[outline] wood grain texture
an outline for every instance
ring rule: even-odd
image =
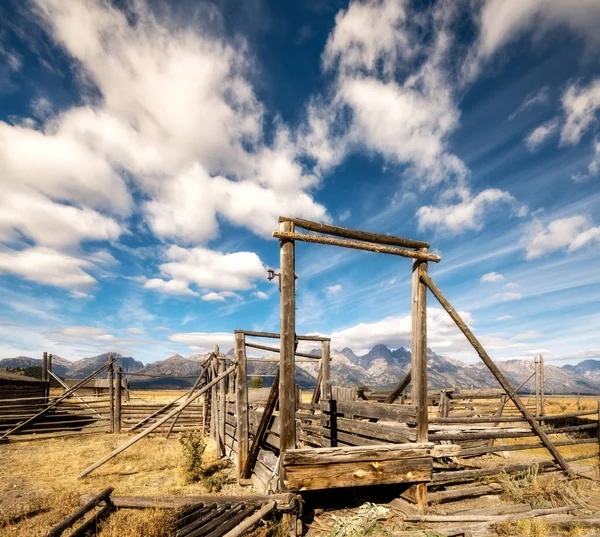
[[[379,244],[393,245],[411,248],[430,248],[428,242],[363,231],[320,223],[309,221],[304,219],[280,216],[278,222],[290,222],[299,227],[306,230],[350,239],[354,239]]]
[[[281,286],[280,297],[280,381],[279,391],[280,397],[279,411],[280,421],[280,442],[282,451],[295,448],[296,441],[295,428],[295,356],[296,348],[295,325],[295,248],[294,241],[289,239],[281,239],[280,244],[280,282]],[[281,231],[288,234],[293,232],[293,224],[286,222],[280,223]]]
[[[291,466],[285,467],[283,485],[286,490],[301,491],[346,487],[400,483],[410,483],[430,481],[432,473],[432,460],[429,456],[419,458],[401,459],[365,462],[345,462],[339,463]]]
[[[336,411],[338,415],[357,416],[368,418],[375,418],[379,419],[412,424],[416,424],[417,407],[410,405],[401,405],[378,403],[371,403],[363,401],[337,401]],[[320,404],[321,411],[329,412],[329,406],[324,400]]]
[[[441,257],[434,254],[426,254],[413,250],[408,250],[396,247],[380,245],[372,243],[340,239],[335,239],[327,237],[299,233],[279,231],[273,231],[272,236],[281,240],[298,241],[342,247],[353,249],[393,255],[415,259],[421,259],[429,261],[437,262],[441,261]]]
[[[236,332],[234,340],[234,351],[237,362],[236,371],[236,404],[238,452],[237,463],[238,461],[238,479],[240,477],[248,455],[249,434],[248,401],[247,374],[247,368],[245,344],[245,337],[243,333]]]

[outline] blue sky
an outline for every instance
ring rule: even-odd
[[[279,330],[278,286],[266,280],[266,268],[278,268],[279,243],[270,236],[280,214],[430,241],[443,260],[430,268],[431,275],[496,359],[529,358],[539,353],[559,364],[600,357],[600,140],[598,136],[600,100],[600,3],[594,1],[548,2],[542,0],[290,2],[121,2],[35,0],[2,3],[0,46],[0,356],[38,355],[45,350],[72,359],[114,349],[147,362],[205,351],[216,343],[229,350],[234,328]],[[410,345],[410,262],[405,259],[306,244],[297,244],[297,331],[332,335],[334,349],[349,346],[359,353],[380,342],[393,347]],[[475,360],[467,342],[430,297],[429,346],[441,354],[468,361]]]

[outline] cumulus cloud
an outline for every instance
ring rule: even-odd
[[[219,345],[221,352],[225,353],[233,348],[233,334],[220,332],[215,333],[197,332],[192,332],[190,333],[174,333],[169,336],[169,340],[170,340],[176,343],[188,345],[193,350],[204,353],[212,351],[214,345]]]
[[[96,285],[96,279],[85,271],[95,268],[91,262],[66,254],[61,253],[45,247],[33,247],[19,251],[8,249],[0,250],[0,273],[16,275],[25,279],[67,289],[85,289]]]
[[[261,291],[257,291],[253,293],[253,295],[262,300],[266,300],[270,297],[265,292]]]
[[[186,282],[177,280],[165,280],[158,278],[152,278],[144,282],[144,287],[148,289],[153,289],[166,294],[198,296],[196,295],[199,294],[191,290]]]
[[[530,151],[534,151],[540,147],[550,137],[558,130],[559,124],[558,119],[554,118],[534,129],[525,139],[525,144]]]
[[[526,216],[527,208],[517,202],[515,198],[507,192],[497,189],[487,189],[474,196],[467,192],[462,192],[462,200],[455,204],[444,204],[421,207],[417,212],[419,228],[423,230],[431,228],[447,232],[451,234],[459,234],[469,230],[477,230],[482,228],[486,211],[500,204],[509,205],[518,216]]]
[[[537,220],[533,222],[524,238],[523,243],[527,259],[534,259],[558,250],[565,250],[570,253],[591,244],[600,244],[600,226],[594,226],[588,217],[581,215],[575,216],[553,220],[546,225]]]
[[[229,291],[240,291],[252,288],[254,280],[265,277],[266,269],[257,254],[250,252],[223,253],[200,247],[187,249],[179,246],[171,246],[165,251],[167,261],[159,266],[161,273],[179,282],[192,283],[201,288]]]
[[[483,275],[480,280],[483,283],[495,282],[502,281],[504,280],[504,276],[502,274],[494,272],[490,272]]]
[[[122,10],[99,0],[81,3],[52,0],[34,0],[35,14],[53,40],[72,58],[72,69],[84,95],[81,103],[56,112],[48,97],[40,96],[30,106],[38,121],[27,118],[16,125],[0,122],[0,185],[4,194],[0,204],[0,241],[15,241],[23,236],[37,245],[74,251],[83,241],[114,241],[126,230],[126,220],[138,209],[157,238],[188,245],[201,244],[219,235],[217,215],[235,225],[265,236],[275,229],[280,212],[328,221],[326,209],[311,197],[321,178],[304,168],[293,136],[281,121],[276,121],[265,140],[265,109],[255,95],[250,80],[253,67],[247,45],[242,39],[230,40],[217,36],[213,26],[177,21],[163,10],[159,18],[144,1],[127,3]],[[148,286],[159,286],[167,292],[186,292],[180,284],[152,282]],[[143,202],[134,207],[130,190],[140,193]]]

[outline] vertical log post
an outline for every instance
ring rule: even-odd
[[[211,397],[211,419],[210,434],[212,439],[216,441],[217,447],[217,451],[218,453],[219,447],[217,439],[218,429],[218,412],[217,389],[217,385],[214,385],[211,389],[210,393]],[[211,365],[213,379],[218,377],[218,359],[216,356]]]
[[[279,398],[280,440],[280,452],[295,448],[296,441],[295,420],[295,383],[294,379],[295,365],[295,245],[293,240],[281,239],[280,244],[280,376]],[[294,232],[294,225],[289,222],[282,222],[279,229],[284,232]]]
[[[247,378],[247,366],[245,340],[245,335],[242,333],[235,333],[234,350],[237,363],[236,370],[236,405],[238,452],[238,480],[240,478],[248,456],[249,432],[248,401]]]
[[[540,395],[541,393],[540,406],[541,416],[545,416],[545,389],[544,366],[544,359],[542,355],[540,355]]]
[[[331,400],[331,389],[330,370],[331,358],[330,345],[330,341],[321,341],[322,353],[321,363],[322,377],[322,396],[324,400]]]
[[[51,378],[50,372],[52,371],[52,364],[53,356],[51,353],[48,355],[47,368],[47,376],[46,380],[50,380]]]
[[[114,390],[114,366],[112,361],[108,367],[108,371],[107,375],[108,383],[109,396],[110,406],[110,433],[114,434],[115,432],[114,424],[115,418]],[[109,361],[112,357],[112,355],[109,355]]]
[[[117,367],[116,375],[115,392],[115,414],[114,429],[116,434],[121,434],[121,420],[122,398],[122,367]]]
[[[226,386],[227,380],[224,376],[219,385],[219,434],[220,456],[225,457],[225,444],[226,422]],[[225,371],[226,367],[225,358],[218,358],[219,364],[219,376]],[[214,350],[215,356],[219,357],[219,347],[215,344]]]
[[[44,380],[44,381],[48,380],[47,367],[47,362],[48,354],[46,351],[43,353],[42,364],[42,380]]]
[[[535,412],[536,417],[539,417],[540,413],[540,376],[539,357],[535,356],[535,402],[536,411]]]
[[[428,408],[427,385],[427,310],[426,306],[427,288],[421,278],[422,274],[427,274],[428,266],[426,261],[414,260],[412,278],[412,345],[411,368],[411,404],[417,406],[417,417],[416,438],[417,442],[428,442]],[[419,483],[416,487],[416,498],[419,509],[423,510],[427,502],[427,484]],[[420,248],[420,252],[427,252],[427,248]]]

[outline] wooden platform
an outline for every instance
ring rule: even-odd
[[[435,445],[431,443],[412,443],[408,444],[384,444],[368,446],[360,446],[325,448],[307,448],[288,450],[282,454],[282,488],[291,491],[299,491],[384,484],[411,483],[425,483],[431,481],[432,475],[433,458],[445,456],[457,456],[460,452],[460,447],[455,445]]]

